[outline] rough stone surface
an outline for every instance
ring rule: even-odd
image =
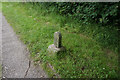
[[[58,48],[62,47],[62,42],[61,44],[62,38],[61,33],[59,32],[55,32],[54,35],[54,45]]]
[[[64,47],[58,48],[53,44],[49,46],[48,49],[49,53],[57,53],[65,50],[65,48]]]
[[[55,32],[54,35],[54,44],[53,44],[48,47],[48,51],[49,55],[53,55],[52,56],[60,52],[65,51],[65,47],[63,47],[61,43],[62,43],[62,36],[60,32]]]
[[[2,77],[5,78],[41,78],[41,76],[44,76],[44,78],[47,77],[47,76],[43,70],[40,66],[37,67],[33,65],[32,61],[30,60],[28,56],[29,56],[29,52],[26,47],[18,38],[14,32],[12,28],[7,22],[4,16],[2,16],[2,60],[3,58],[2,63],[2,68],[3,66],[2,70],[3,68]]]

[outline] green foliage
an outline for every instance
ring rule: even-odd
[[[79,20],[79,21],[83,20],[85,24],[86,23],[90,22],[90,20],[93,20],[91,21],[103,24],[113,24],[117,25],[119,24],[118,21],[120,20],[119,16],[120,12],[120,4],[118,3],[97,3],[93,2],[89,3],[88,2],[84,3],[71,2],[65,3],[66,2],[58,3],[60,2],[56,2],[52,3],[42,3],[43,4],[42,5],[48,6],[46,7],[50,12],[50,10],[52,11],[56,11],[61,14],[64,15],[70,16],[74,18]],[[52,6],[53,6],[54,6],[54,10],[52,7],[52,10],[48,8]],[[41,3],[37,3],[40,5]]]
[[[55,13],[60,14],[65,17],[63,18],[60,17],[58,21],[56,16],[55,20],[56,19],[59,23],[60,21],[60,27],[65,28],[63,29],[68,29],[68,27],[72,28],[76,31],[72,31],[75,32],[84,33],[84,34],[89,36],[90,34],[96,41],[100,42],[101,45],[105,47],[111,47],[112,50],[116,52],[118,51],[118,36],[119,27],[114,26],[117,25],[119,25],[119,18],[120,8],[118,3],[94,3],[96,2],[88,3],[82,3],[70,2],[66,3],[62,2],[63,3],[56,2],[53,2],[49,3],[37,3],[33,6],[41,7],[40,6],[44,9],[44,14],[47,15],[45,14]],[[99,25],[96,25],[96,23],[99,23]],[[36,9],[39,10],[39,9],[40,8]]]

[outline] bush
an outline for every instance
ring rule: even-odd
[[[45,6],[46,6],[46,7],[48,10],[48,12],[53,11],[57,11],[59,14],[64,15],[71,16],[71,17],[79,20],[80,22],[81,20],[85,22],[84,23],[90,22],[91,20],[97,22],[95,23],[100,23],[105,25],[106,24],[112,24],[119,25],[118,22],[120,19],[119,17],[120,11],[119,7],[120,5],[119,3],[98,3],[94,2],[90,3],[85,2],[85,3],[69,2],[68,3],[64,2],[61,3],[57,2],[53,2],[49,3],[43,3],[41,4]],[[50,6],[52,6],[55,8],[53,9],[49,9]],[[40,4],[41,5],[40,3],[37,4]]]

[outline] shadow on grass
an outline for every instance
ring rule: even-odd
[[[66,50],[62,52],[58,52],[56,56],[57,59],[60,60],[65,59],[66,56],[71,56],[70,53],[73,52],[70,48],[69,50]]]

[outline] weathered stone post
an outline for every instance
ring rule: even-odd
[[[50,45],[48,48],[48,52],[49,54],[53,54],[63,51],[65,51],[65,47],[62,46],[62,36],[60,32],[55,32],[54,35],[54,44]]]
[[[62,42],[61,44],[62,40],[61,42],[62,38],[61,33],[59,32],[55,32],[54,35],[54,46],[55,44],[56,48],[58,48],[62,47]]]

